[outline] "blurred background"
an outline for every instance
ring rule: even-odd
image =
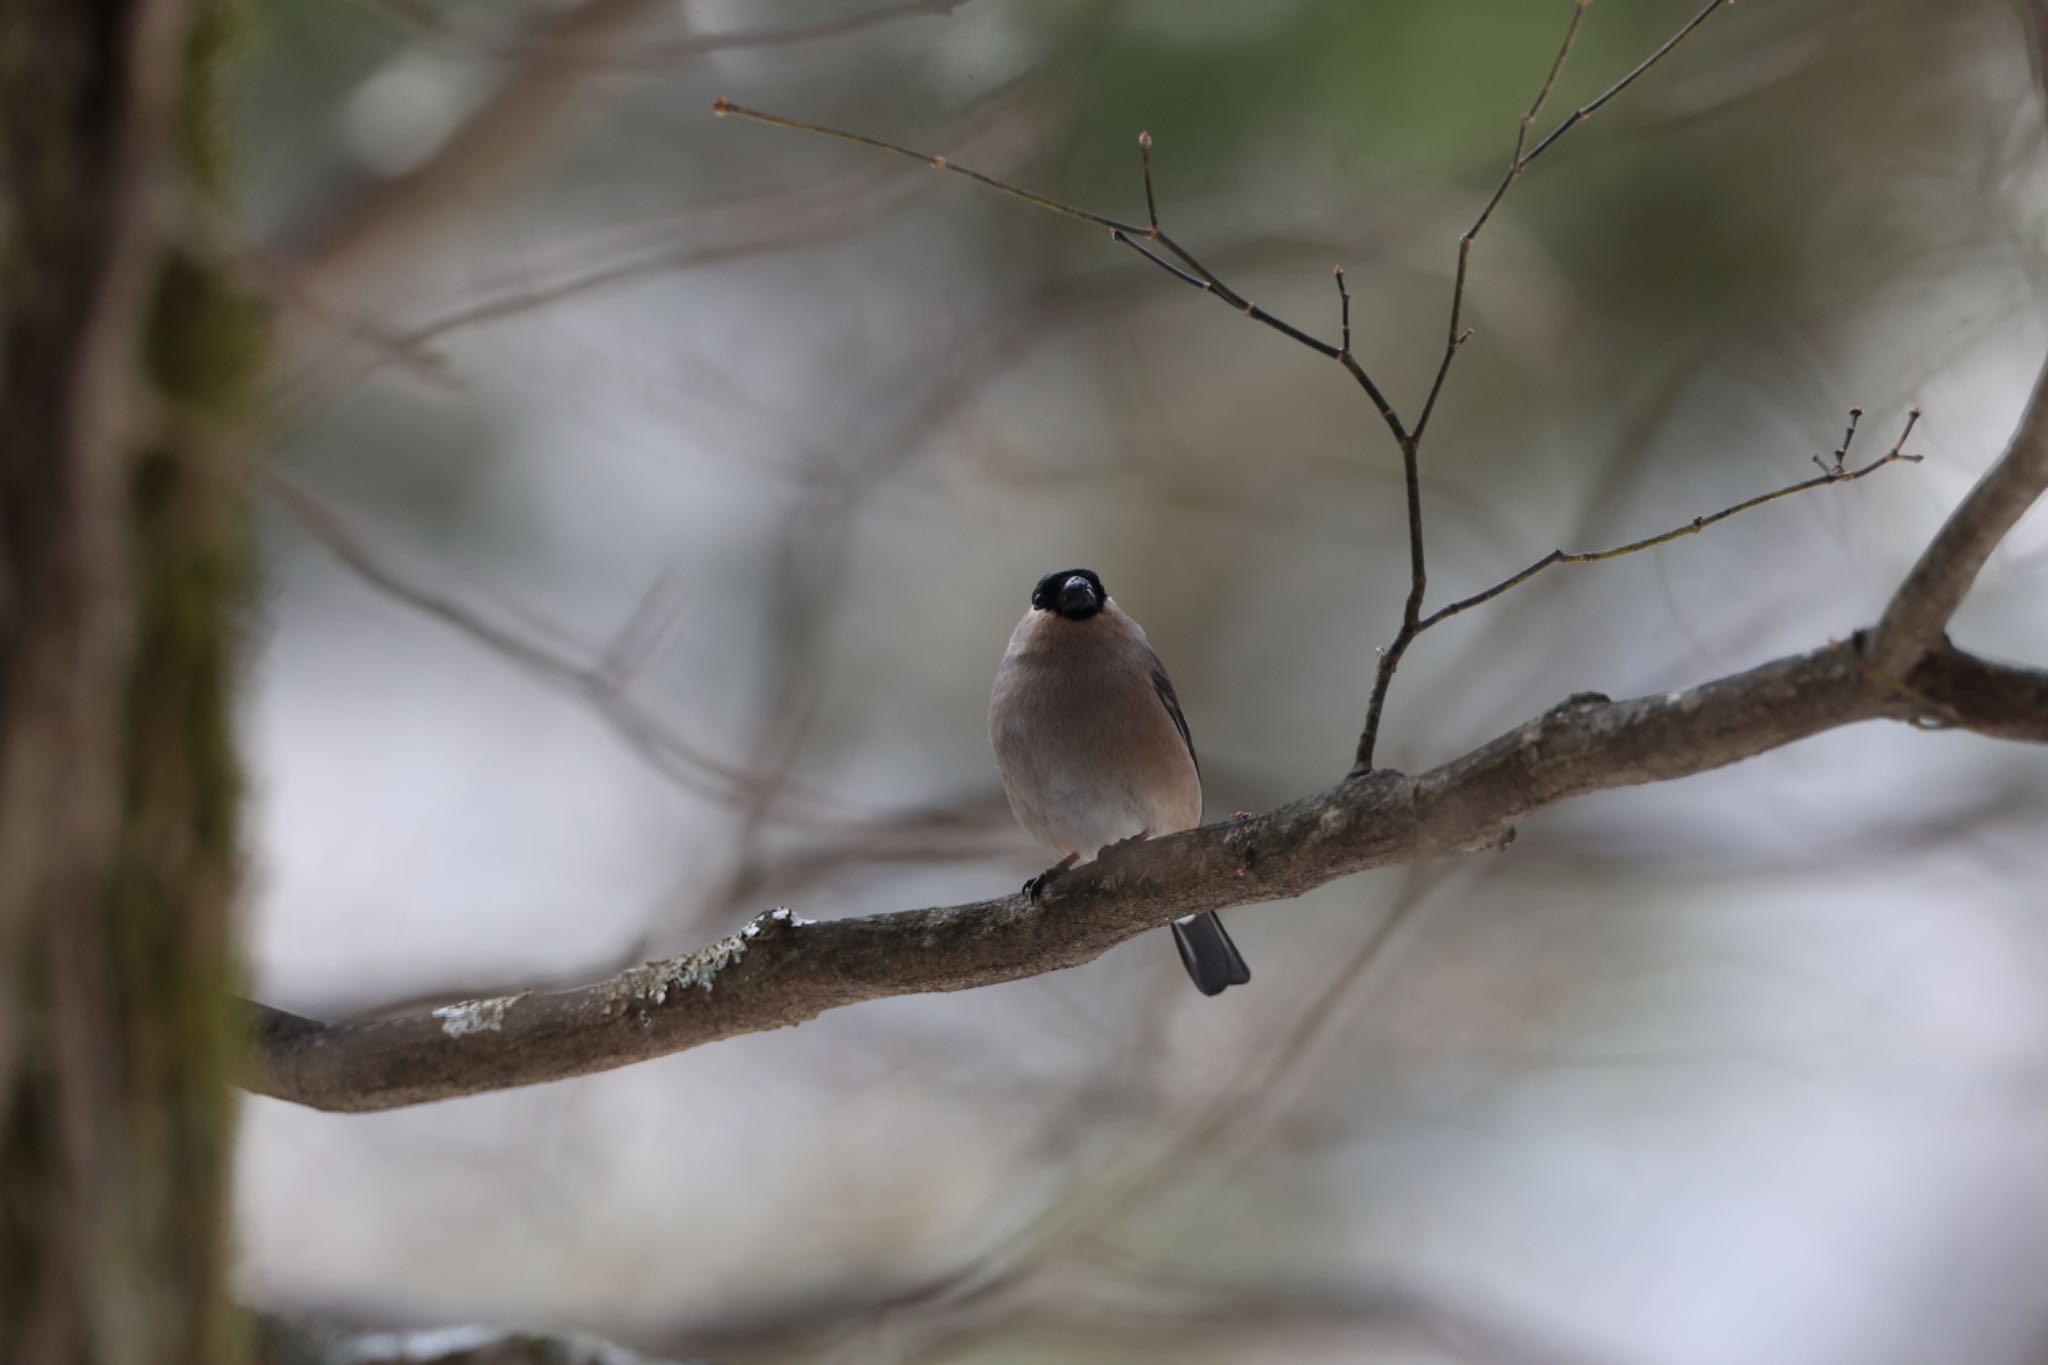
[[[293,310],[268,433],[266,572],[243,723],[254,773],[252,993],[328,1018],[583,979],[708,942],[776,903],[817,919],[1002,894],[1045,861],[1009,820],[984,733],[988,682],[1038,574],[1092,565],[1170,666],[1204,763],[1210,819],[1304,795],[1344,773],[1407,580],[1398,452],[1344,373],[1070,221],[868,150],[710,115],[714,96],[905,143],[1119,217],[1144,218],[1134,138],[1149,129],[1163,222],[1242,294],[1334,342],[1339,262],[1352,289],[1356,353],[1411,418],[1440,353],[1457,239],[1493,190],[1572,2],[960,0],[951,5],[648,0],[303,0],[262,17],[240,76],[243,226]],[[2048,1360],[2048,756],[1968,736],[1866,724],[1681,783],[1604,794],[1544,813],[1505,854],[1368,874],[1295,902],[1226,913],[1256,981],[1213,1001],[1194,994],[1163,934],[1076,970],[957,996],[896,999],[580,1081],[359,1118],[246,1101],[238,1187],[240,1293],[256,1306],[387,1327],[478,1321],[597,1333],[650,1352],[760,1361],[2020,1362]],[[1413,771],[1450,759],[1580,689],[1632,696],[1700,682],[1868,625],[1923,542],[2004,441],[2045,345],[2043,121],[2016,18],[2003,0],[1814,0],[1730,7],[1519,181],[1475,247],[1463,350],[1424,449],[1432,606],[1484,587],[1546,552],[1618,545],[1810,474],[1858,404],[1873,457],[1918,404],[1921,463],[1780,502],[1649,554],[1551,573],[1420,638],[1394,683],[1379,761]],[[2044,663],[2048,527],[2037,512],[1999,553],[1953,627],[1971,650]],[[1543,125],[1599,92],[1690,18],[1697,0],[1592,4]]]

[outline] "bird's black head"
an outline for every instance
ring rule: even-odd
[[[1031,604],[1034,609],[1055,612],[1067,619],[1078,621],[1087,619],[1100,612],[1108,596],[1098,575],[1092,569],[1074,568],[1049,573],[1039,580],[1032,593]]]

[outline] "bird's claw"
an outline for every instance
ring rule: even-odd
[[[1040,874],[1026,881],[1022,887],[1022,893],[1031,903],[1036,903],[1047,886],[1057,877],[1066,871],[1076,860],[1076,855],[1070,855]]]

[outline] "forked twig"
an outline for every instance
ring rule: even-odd
[[[1589,0],[1574,0],[1573,14],[1558,49],[1529,108],[1519,119],[1515,144],[1506,170],[1474,222],[1460,237],[1443,351],[1413,432],[1401,442],[1411,554],[1411,580],[1396,638],[1380,652],[1366,718],[1354,755],[1354,772],[1371,768],[1388,689],[1404,653],[1424,627],[1422,610],[1427,584],[1420,501],[1419,446],[1442,393],[1452,361],[1473,333],[1461,325],[1472,245],[1512,185],[1538,156],[1584,119],[1618,95],[1697,30],[1718,7],[1733,0],[1711,0],[1667,41],[1590,103],[1576,109],[1525,153],[1529,132],[1554,89],[1577,36]]]
[[[1621,93],[1693,34],[1720,7],[1734,0],[1709,0],[1688,22],[1634,68],[1589,103],[1576,108],[1525,154],[1529,132],[1550,96],[1575,41],[1589,0],[1576,0],[1572,18],[1544,80],[1528,110],[1520,117],[1514,149],[1502,177],[1470,228],[1460,236],[1445,347],[1415,429],[1418,441],[1428,425],[1453,359],[1471,334],[1460,329],[1471,247],[1512,185],[1529,166],[1568,132]]]
[[[1471,227],[1461,234],[1444,350],[1417,423],[1417,437],[1426,429],[1440,395],[1453,357],[1470,336],[1469,330],[1460,332],[1464,291],[1471,246],[1510,187],[1527,166],[1524,154],[1530,129],[1551,94],[1577,36],[1589,0],[1577,0],[1561,44],[1532,103],[1518,120],[1516,140],[1505,172]]]
[[[1424,617],[1417,630],[1425,630],[1450,617],[1492,600],[1554,565],[1565,563],[1589,563],[1619,558],[1672,542],[1759,506],[1812,489],[1859,480],[1894,462],[1921,462],[1923,455],[1905,453],[1903,447],[1920,415],[1918,408],[1911,411],[1896,443],[1884,454],[1863,467],[1848,471],[1843,464],[1863,409],[1852,409],[1849,427],[1831,465],[1814,456],[1822,466],[1822,474],[1745,500],[1662,533],[1608,549],[1582,552],[1552,551],[1524,569],[1482,591],[1449,604]]]
[[[1507,167],[1470,228],[1460,236],[1444,346],[1417,420],[1409,427],[1352,353],[1349,294],[1340,266],[1334,274],[1340,300],[1341,341],[1334,346],[1257,306],[1222,281],[1161,226],[1152,174],[1150,132],[1139,133],[1140,169],[1148,221],[1142,226],[1082,208],[948,160],[875,137],[751,109],[720,97],[713,112],[859,145],[949,171],[1040,208],[1107,229],[1113,242],[1126,246],[1179,282],[1215,295],[1245,315],[1344,367],[1366,394],[1401,451],[1410,553],[1410,583],[1396,637],[1380,654],[1364,726],[1355,753],[1355,770],[1369,769],[1391,679],[1409,645],[1427,627],[1511,589],[1552,564],[1612,558],[1697,531],[1739,511],[1809,487],[1861,477],[1870,469],[1847,475],[1840,466],[1849,438],[1819,478],[1764,495],[1645,542],[1575,555],[1559,551],[1486,592],[1424,616],[1427,572],[1421,503],[1419,445],[1441,397],[1452,360],[1472,334],[1462,321],[1472,245],[1513,184],[1537,158],[1670,54],[1728,0],[1709,0],[1687,23],[1601,94],[1570,112],[1531,147],[1530,133],[1557,85],[1591,0],[1574,0],[1571,20],[1531,104],[1521,115]],[[1906,457],[1895,452],[1877,465]]]
[[[1108,229],[1113,241],[1128,246],[1178,280],[1217,297],[1239,313],[1342,365],[1362,388],[1397,441],[1408,441],[1409,432],[1379,387],[1346,348],[1330,344],[1254,304],[1208,269],[1158,224],[1155,211],[1149,224],[1141,226],[1059,200],[933,154],[870,136],[755,110],[721,97],[713,102],[714,113],[842,141],[917,161],[959,175],[1041,209]],[[1149,209],[1153,206],[1149,158],[1150,134],[1140,134],[1141,166]],[[1142,243],[1157,243],[1161,251],[1148,250]]]

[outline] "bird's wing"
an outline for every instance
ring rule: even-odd
[[[1153,655],[1151,674],[1156,693],[1187,747],[1191,759],[1199,773],[1199,759],[1195,752],[1189,729],[1172,684],[1161,662]]]

